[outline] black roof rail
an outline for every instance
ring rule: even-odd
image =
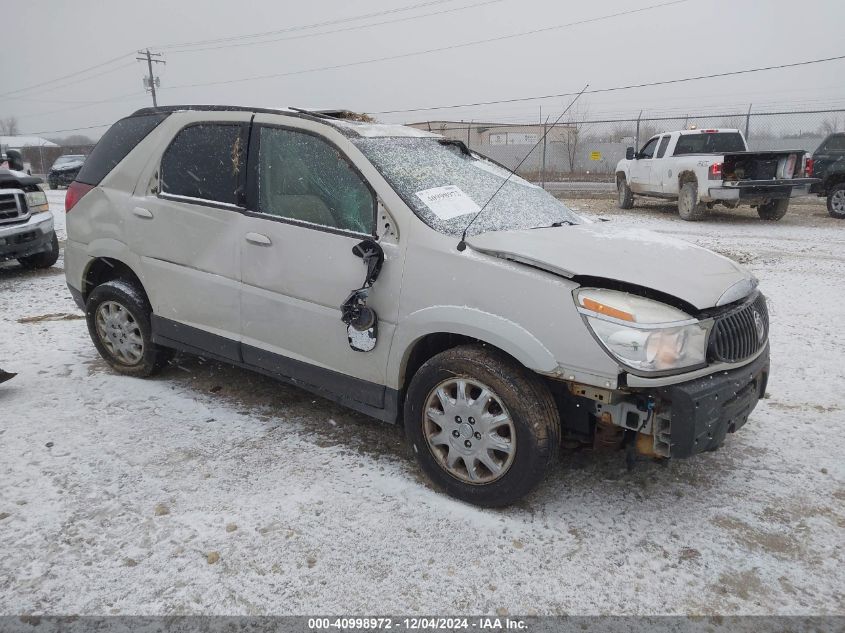
[[[141,108],[129,116],[139,116],[164,113],[170,113],[180,111],[225,112],[248,112],[268,114],[278,114],[308,118],[313,119],[318,119],[322,118],[318,113],[314,113],[304,110],[299,110],[275,108],[264,108],[244,106],[210,104],[206,105],[188,104],[183,105],[173,105]]]

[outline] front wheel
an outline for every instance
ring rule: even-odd
[[[758,205],[757,210],[758,214],[761,219],[767,221],[777,221],[783,218],[787,213],[790,201],[787,197],[783,199],[771,200],[764,204]]]
[[[837,219],[845,219],[845,183],[840,183],[831,189],[827,198],[827,208],[830,216]]]
[[[127,281],[113,280],[97,286],[91,293],[86,303],[86,318],[90,336],[99,353],[113,369],[124,374],[139,377],[147,377],[160,371],[172,356],[172,351],[155,344],[151,340],[150,308],[141,290]]]
[[[51,240],[51,247],[49,251],[42,252],[37,254],[19,258],[18,262],[26,268],[34,268],[39,269],[52,267],[57,262],[59,255],[59,246],[57,237],[54,231]]]
[[[481,506],[492,507],[510,505],[538,486],[557,457],[560,440],[560,426],[558,412],[550,392],[541,379],[503,354],[478,345],[469,345],[450,349],[431,358],[415,373],[408,390],[404,410],[406,436],[422,468],[434,483],[456,498]]]

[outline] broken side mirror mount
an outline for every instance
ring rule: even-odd
[[[634,160],[635,158],[635,151],[633,147],[627,147],[625,156],[626,160]]]
[[[384,253],[380,245],[374,239],[366,239],[353,247],[352,251],[354,255],[362,258],[366,267],[366,275],[363,285],[358,289],[352,291],[341,306],[341,319],[347,326],[347,336],[350,347],[355,351],[368,352],[376,347],[378,332],[378,317],[376,312],[367,305],[370,289],[380,274],[384,259]]]

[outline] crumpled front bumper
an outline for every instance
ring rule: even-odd
[[[25,222],[10,224],[0,224],[0,261],[20,258],[46,251],[50,249],[54,230],[53,216],[50,211],[34,214]]]
[[[687,382],[659,388],[654,391],[657,402],[652,430],[655,438],[655,447],[659,441],[668,446],[668,456],[682,458],[719,447],[728,433],[732,433],[743,426],[759,400],[764,396],[769,374],[769,349],[768,344],[755,360],[740,368],[716,373]]]

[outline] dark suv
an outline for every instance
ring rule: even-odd
[[[50,189],[55,189],[61,186],[66,186],[74,181],[86,159],[86,155],[64,155],[57,158],[50,169],[47,178]]]
[[[845,132],[833,133],[826,138],[813,155],[813,166],[814,176],[821,179],[820,183],[814,185],[813,192],[822,197],[827,197],[827,208],[830,215],[835,218],[845,219]]]

